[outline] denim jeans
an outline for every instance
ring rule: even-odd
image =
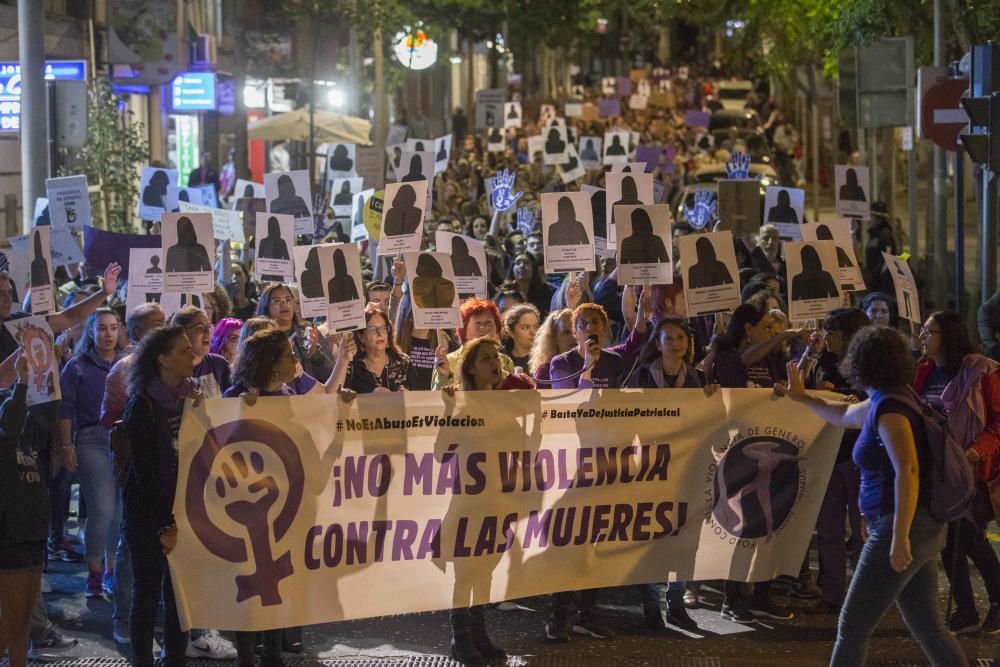
[[[107,430],[99,426],[82,428],[76,432],[75,443],[81,492],[85,496],[88,509],[88,517],[84,540],[87,562],[97,562],[102,560],[113,561],[118,542],[121,513],[119,495],[114,476]]]
[[[840,614],[837,637],[830,663],[830,667],[853,667],[865,664],[871,636],[891,604],[896,603],[908,628],[931,663],[937,667],[950,667],[967,664],[967,660],[956,640],[944,625],[937,601],[937,559],[943,545],[945,524],[936,520],[923,508],[917,508],[909,534],[912,563],[902,572],[895,572],[890,563],[890,549],[893,537],[893,514],[866,518],[869,532]]]
[[[115,560],[115,567],[113,581],[113,608],[112,619],[116,626],[121,625],[127,626],[131,608],[131,600],[133,581],[131,561],[124,534],[120,534],[117,545]]]

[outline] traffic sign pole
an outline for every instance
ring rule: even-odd
[[[43,3],[32,0],[18,0],[18,12],[19,56],[21,67],[21,106],[26,111],[21,118],[20,151],[21,161],[23,229],[26,234],[32,227],[35,199],[45,195],[44,185],[47,174],[48,153],[46,149],[47,116],[44,112],[46,105],[46,92],[44,76],[44,12]]]

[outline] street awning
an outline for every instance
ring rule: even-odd
[[[371,124],[367,119],[352,117],[329,110],[321,109],[316,111],[313,119],[314,127],[314,138],[317,144],[336,141],[364,145],[372,145],[370,140]],[[250,123],[248,127],[249,140],[273,141],[282,140],[309,141],[309,107],[304,107],[293,111],[279,114]]]

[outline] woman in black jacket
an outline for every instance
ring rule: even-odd
[[[178,469],[177,453],[173,445],[179,430],[185,399],[196,394],[196,385],[192,378],[195,355],[185,329],[176,325],[152,331],[141,341],[136,352],[129,383],[130,400],[126,408],[124,419],[131,450],[131,466],[124,488],[122,525],[132,562],[133,582],[130,633],[133,666],[150,667],[154,664],[152,652],[154,624],[161,597],[165,606],[164,647],[166,665],[184,665],[188,636],[181,630],[166,555],[176,546],[177,532],[172,512]]]
[[[48,494],[43,473],[38,464],[38,453],[48,442],[49,425],[55,422],[57,401],[40,405],[36,414],[29,416],[26,401],[28,374],[27,357],[21,353],[15,362],[17,382],[0,407],[0,657],[7,651],[11,667],[26,666],[32,608],[40,586],[50,511]],[[48,411],[47,419],[42,413]]]

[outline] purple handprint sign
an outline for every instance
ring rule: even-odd
[[[272,546],[281,540],[290,529],[303,497],[304,471],[297,447],[287,434],[269,422],[251,419],[235,421],[210,429],[192,461],[185,496],[188,519],[194,533],[207,550],[218,557],[233,563],[247,563],[251,551],[255,570],[249,575],[236,575],[237,603],[259,595],[263,606],[280,604],[282,600],[277,585],[294,572],[290,552],[274,557]],[[229,517],[246,528],[246,535],[231,535],[215,524],[209,516],[207,499],[211,496],[212,504],[221,504]],[[284,501],[272,522],[270,516],[284,493]]]

